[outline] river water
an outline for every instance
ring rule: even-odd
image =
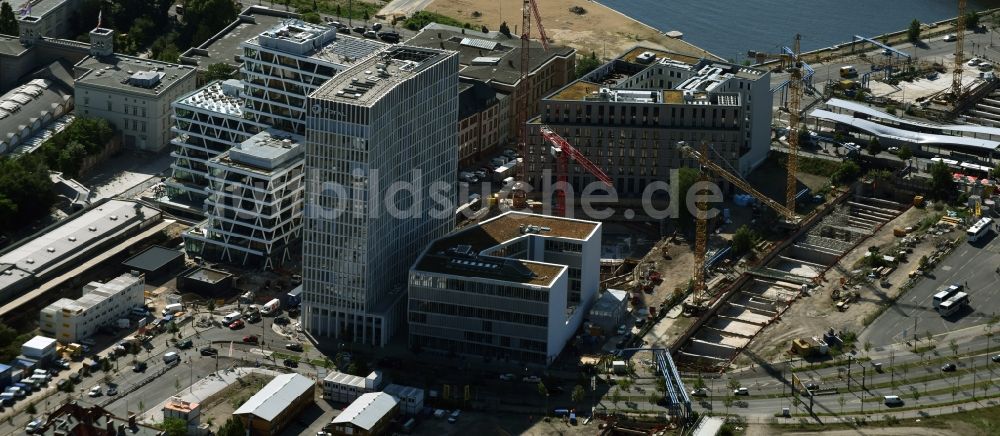
[[[869,37],[884,33],[905,29],[914,18],[924,22],[933,22],[957,16],[957,0],[688,0],[598,0],[598,2],[662,31],[678,30],[684,33],[684,39],[723,58],[743,60],[748,50],[776,52],[784,45],[791,47],[796,32],[802,35],[801,50],[806,51],[850,41],[854,34]],[[983,10],[1000,6],[1000,0],[968,0],[967,10]]]

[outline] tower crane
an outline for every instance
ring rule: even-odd
[[[613,180],[599,167],[588,159],[567,141],[559,135],[546,126],[541,126],[540,131],[543,138],[552,144],[551,153],[557,162],[557,179],[561,186],[567,186],[568,180],[568,172],[569,160],[571,159],[579,164],[591,174],[603,183],[608,188],[613,187]],[[558,189],[556,192],[556,206],[554,211],[556,216],[565,216],[565,189]]]
[[[801,35],[796,33],[792,53],[768,54],[770,53],[751,52],[747,54],[762,59],[779,59],[788,64],[785,69],[790,73],[788,102],[787,109],[789,113],[789,124],[787,138],[788,149],[785,209],[795,211],[797,183],[797,172],[798,166],[797,157],[799,137],[798,136],[799,130],[801,103],[803,88],[803,66],[800,49]]]
[[[522,7],[521,49],[520,68],[520,79],[519,83],[521,88],[520,105],[516,113],[516,118],[518,134],[518,152],[522,157],[526,157],[526,143],[528,134],[526,120],[531,111],[530,102],[533,86],[529,83],[530,59],[531,19],[533,14],[544,50],[548,51],[548,39],[543,26],[537,5],[536,0],[523,0]],[[522,181],[526,180],[526,164],[518,166],[518,178]]]
[[[964,49],[964,41],[966,5],[966,0],[958,0],[958,16],[956,20],[956,36],[954,58],[954,63],[952,87],[952,97],[956,105],[962,96],[962,80]]]
[[[682,153],[698,160],[701,167],[701,181],[708,181],[708,172],[716,174],[773,209],[785,218],[789,224],[797,225],[800,219],[795,213],[794,209],[790,209],[753,188],[750,184],[738,176],[731,173],[718,164],[712,161],[709,156],[707,143],[702,141],[698,151],[683,141],[677,144]],[[695,215],[696,223],[693,295],[693,303],[684,307],[688,313],[700,311],[706,299],[705,266],[708,234],[707,225],[707,214],[708,204],[700,199],[696,204],[697,210]]]

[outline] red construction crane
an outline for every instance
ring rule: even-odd
[[[559,135],[546,126],[540,126],[540,133],[543,138],[552,144],[551,153],[557,161],[557,182],[563,184],[560,186],[567,186],[568,182],[568,168],[570,159],[574,160],[609,188],[613,188],[613,180],[599,167],[588,159],[567,141]],[[557,189],[556,194],[557,200],[555,210],[555,216],[565,216],[565,189]]]
[[[526,155],[527,127],[526,123],[528,115],[532,112],[530,105],[530,96],[534,88],[528,83],[530,70],[530,61],[531,17],[534,16],[544,50],[548,50],[547,38],[535,0],[523,0],[522,9],[521,48],[520,71],[520,96],[519,107],[517,111],[518,153],[527,160]],[[522,181],[526,180],[526,164],[518,165],[518,178]]]

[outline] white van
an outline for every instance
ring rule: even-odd
[[[163,357],[164,362],[169,365],[170,364],[177,362],[179,362],[179,356],[177,352],[175,352],[171,351],[164,354]]]
[[[899,396],[893,395],[885,395],[884,398],[884,404],[887,406],[900,406],[904,404],[903,400]]]
[[[163,310],[161,314],[163,316],[171,315],[181,311],[183,311],[183,305],[179,303],[172,304],[168,304]]]
[[[504,179],[503,180],[503,185],[504,187],[511,186],[514,184],[514,177],[508,177]]]
[[[233,322],[242,318],[242,314],[238,311],[235,311],[225,316],[222,320],[225,325],[229,325]]]

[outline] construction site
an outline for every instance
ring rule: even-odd
[[[845,193],[827,209],[829,213],[816,215],[814,224],[804,228],[788,241],[778,245],[777,250],[764,264],[751,269],[717,299],[701,317],[704,321],[694,327],[676,343],[678,366],[691,371],[719,371],[727,367],[751,342],[763,330],[774,323],[799,298],[809,293],[824,281],[824,275],[848,252],[863,242],[904,210],[906,206],[889,201]]]

